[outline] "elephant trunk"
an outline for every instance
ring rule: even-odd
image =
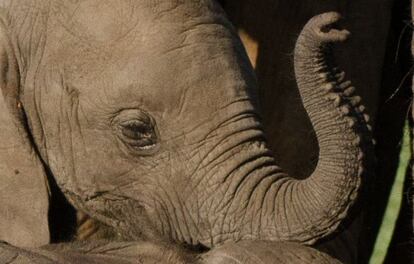
[[[168,200],[176,199],[182,210],[172,209],[165,219],[160,219],[159,232],[170,234],[172,239],[192,245],[201,244],[208,247],[213,247],[228,242],[246,240],[292,241],[310,244],[333,233],[348,214],[359,192],[372,149],[371,133],[359,97],[353,96],[353,89],[348,82],[344,82],[344,75],[332,66],[329,43],[342,41],[346,39],[348,32],[327,28],[340,18],[336,13],[328,13],[314,18],[306,25],[297,42],[295,53],[295,68],[299,88],[304,104],[317,135],[320,151],[318,164],[313,174],[306,179],[298,179],[283,172],[275,163],[275,159],[266,144],[262,127],[250,100],[239,100],[226,106],[225,117],[220,117],[221,123],[215,127],[214,133],[205,136],[208,140],[203,151],[194,156],[197,166],[190,175],[192,180],[181,183],[177,186],[186,186],[184,190],[171,196]]]
[[[331,60],[330,43],[345,41],[350,32],[330,28],[332,24],[338,21],[340,17],[337,13],[325,13],[310,20],[303,30],[297,42],[295,50],[295,72],[301,97],[317,136],[320,151],[317,167],[310,177],[304,180],[289,179],[281,185],[275,203],[287,207],[278,209],[286,212],[285,217],[281,219],[286,222],[277,225],[288,227],[278,236],[284,240],[292,240],[304,242],[310,244],[336,230],[341,221],[345,218],[359,191],[368,160],[367,152],[371,150],[372,146],[370,127],[366,123],[369,117],[364,113],[364,107],[360,103],[360,97],[353,95],[354,90],[349,81],[344,81],[344,73],[337,70]],[[292,225],[294,219],[300,220],[301,224]],[[293,201],[285,204],[279,201]]]
[[[220,205],[212,208],[216,212],[226,212],[213,222],[223,224],[219,235],[214,236],[212,244],[202,238],[201,241],[211,245],[223,243],[228,240],[255,239],[277,241],[284,240],[311,244],[335,231],[340,223],[348,214],[358,195],[370,157],[368,152],[372,151],[372,144],[370,128],[366,123],[368,118],[364,113],[364,108],[360,103],[360,97],[353,96],[354,88],[344,81],[344,74],[335,69],[331,62],[330,43],[343,41],[349,36],[347,31],[327,28],[339,19],[339,15],[335,13],[327,13],[314,18],[306,25],[297,42],[295,53],[295,70],[301,97],[316,132],[320,150],[319,160],[315,171],[306,179],[300,180],[286,174],[275,164],[274,159],[263,140],[260,128],[243,127],[244,140],[239,140],[238,147],[230,146],[233,151],[229,154],[234,164],[221,172],[229,176],[216,186],[219,194],[213,196],[221,200],[209,204]],[[244,122],[249,123],[252,119],[247,117]],[[240,120],[231,124],[239,123],[238,127],[240,131]],[[227,151],[223,144],[220,149]],[[209,171],[214,174],[214,170]]]

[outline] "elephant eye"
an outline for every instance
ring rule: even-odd
[[[155,121],[146,114],[142,112],[134,112],[134,110],[127,110],[115,118],[118,135],[122,142],[127,145],[130,149],[141,154],[152,154],[155,149],[156,151],[158,144],[158,134],[155,125]]]
[[[134,146],[141,147],[145,147],[154,144],[156,140],[156,136],[154,131],[151,125],[149,124],[144,123],[140,121],[133,121],[125,124],[121,124],[121,131],[123,135],[124,136],[129,139],[136,142],[134,142]]]

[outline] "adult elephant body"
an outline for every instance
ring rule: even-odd
[[[274,151],[277,162],[289,173],[301,178],[306,178],[313,172],[318,160],[318,144],[311,124],[301,102],[295,81],[292,56],[296,38],[307,20],[316,14],[334,9],[344,15],[343,25],[352,32],[352,38],[344,45],[335,50],[335,57],[358,89],[358,93],[363,99],[373,123],[376,142],[377,166],[371,194],[367,204],[367,215],[349,224],[345,232],[320,245],[325,250],[349,263],[360,262],[365,263],[373,247],[386,205],[398,163],[401,137],[404,124],[409,105],[407,83],[404,78],[409,69],[407,62],[409,49],[407,41],[408,32],[406,22],[410,20],[407,11],[406,1],[383,0],[379,1],[296,1],[260,0],[256,1],[242,0],[222,0],[221,2],[232,21],[236,26],[252,61],[258,78],[259,88],[259,99],[262,111],[264,129],[267,135],[270,148]]]
[[[339,19],[338,13],[326,13],[310,20],[298,38],[295,51],[295,69],[300,92],[319,141],[320,153],[316,169],[307,180],[299,180],[283,172],[277,165],[266,143],[258,112],[255,77],[242,45],[219,5],[214,1],[100,1],[96,0],[58,1],[2,1],[0,76],[3,136],[1,178],[10,187],[1,189],[1,239],[17,246],[36,247],[50,242],[51,223],[56,221],[47,210],[54,195],[53,181],[74,206],[112,229],[117,240],[126,241],[146,241],[191,249],[208,249],[244,240],[291,241],[309,245],[333,233],[349,214],[358,194],[370,163],[371,139],[363,107],[343,73],[334,67],[329,44],[347,39],[348,31],[331,28]],[[159,250],[143,246],[142,257],[159,255]],[[15,200],[6,198],[15,196],[16,187],[24,195]],[[33,211],[28,200],[38,202]],[[18,150],[20,155],[10,155],[10,150]]]

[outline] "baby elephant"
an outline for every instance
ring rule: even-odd
[[[239,263],[298,263],[305,259],[319,263],[336,263],[328,257],[309,248],[284,242],[312,245],[335,232],[351,212],[370,164],[372,144],[363,106],[344,74],[335,67],[330,51],[331,43],[345,41],[350,32],[336,29],[334,25],[340,18],[337,13],[326,13],[310,19],[298,39],[294,59],[298,87],[319,141],[320,155],[317,168],[309,178],[301,180],[287,174],[278,166],[267,144],[258,111],[257,86],[253,70],[237,34],[216,1],[146,0],[141,1],[121,0],[0,0],[0,130],[0,174],[2,185],[0,189],[0,239],[10,244],[2,244],[0,259],[21,264],[25,258],[42,263],[133,263],[216,263],[233,261]],[[58,241],[55,227],[63,220],[51,212],[56,206],[56,197],[60,191],[74,208],[111,229],[113,236],[108,240],[41,247]]]

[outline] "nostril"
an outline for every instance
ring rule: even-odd
[[[335,27],[331,24],[330,25],[326,25],[320,28],[320,31],[323,33],[327,33],[333,29],[333,28],[337,28]]]

